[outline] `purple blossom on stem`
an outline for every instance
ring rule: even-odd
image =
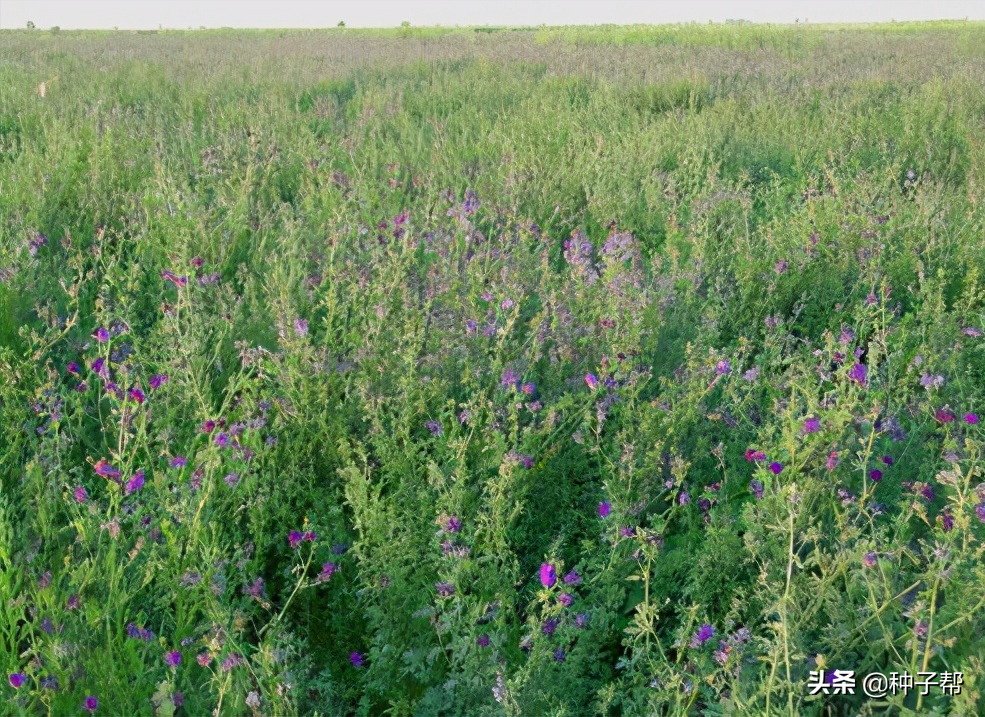
[[[439,595],[443,597],[452,597],[455,593],[455,588],[453,584],[446,582],[440,582],[435,584],[435,587]]]
[[[826,469],[829,471],[833,471],[840,463],[840,459],[836,451],[831,451],[826,460]]]
[[[296,549],[301,543],[303,539],[303,534],[299,531],[293,530],[289,532],[288,537],[289,545],[291,549]]]
[[[540,569],[540,583],[546,588],[550,588],[554,586],[556,582],[556,573],[554,565],[549,563],[543,563]]]
[[[104,327],[100,327],[94,332],[93,337],[100,343],[107,343],[110,339],[110,332]]]
[[[484,634],[477,637],[476,644],[480,647],[488,647],[491,641],[488,634]]]
[[[307,336],[309,327],[306,319],[300,318],[295,318],[293,323],[294,327],[295,334],[299,337],[303,337]]]
[[[178,455],[173,457],[169,463],[170,467],[177,469],[183,468],[187,465],[188,461],[186,457],[181,455]]]
[[[574,596],[571,594],[566,592],[559,595],[559,602],[565,607],[569,607],[573,604],[574,600]]]
[[[863,559],[863,563],[867,568],[871,568],[876,566],[878,559],[877,554],[873,552],[869,552],[864,555]]]
[[[89,497],[88,493],[85,487],[80,485],[81,486],[76,487],[73,494],[75,501],[80,504],[84,504],[88,501]]]
[[[881,482],[883,475],[881,471],[877,469],[873,469],[869,471],[869,479],[875,482]]]
[[[964,422],[969,425],[975,425],[979,423],[979,418],[977,414],[973,413],[966,413],[963,418]]]
[[[100,459],[93,467],[96,474],[104,478],[108,478],[115,479],[121,477],[121,472],[108,463],[105,459]]]
[[[144,473],[141,469],[129,480],[127,482],[125,488],[125,494],[130,495],[142,489],[145,483]]]
[[[501,386],[505,388],[515,388],[520,381],[520,377],[511,369],[507,369],[502,373],[501,380]]]
[[[609,516],[611,512],[612,508],[611,503],[604,501],[599,503],[597,510],[598,516],[601,518],[605,518]]]
[[[322,565],[321,573],[319,573],[318,580],[320,582],[327,582],[337,570],[338,568],[337,564],[331,562],[327,562]]]
[[[717,363],[716,368],[716,373],[721,376],[722,375],[727,375],[731,373],[732,369],[730,362],[727,360],[722,360]]]
[[[356,652],[351,652],[349,659],[353,667],[357,668],[362,668],[365,664],[365,658],[360,653]]]
[[[863,386],[867,384],[867,368],[865,364],[855,363],[849,371],[848,376],[849,380]]]
[[[93,695],[88,695],[85,699],[83,703],[83,709],[90,713],[94,713],[98,709],[99,701],[97,697]]]
[[[426,421],[425,426],[432,436],[441,436],[443,433],[443,427],[441,423],[431,420],[433,421]]]
[[[567,585],[579,585],[584,581],[577,571],[572,570],[563,577],[563,582]]]
[[[168,667],[175,668],[181,663],[181,653],[176,650],[165,653],[164,658],[165,663]]]
[[[16,672],[18,673],[11,673],[8,678],[8,681],[11,687],[15,689],[18,689],[23,686],[27,679],[26,675],[22,673]]]
[[[712,639],[715,634],[715,628],[711,625],[706,623],[701,625],[691,638],[691,643],[692,648],[699,648]]]
[[[784,469],[783,464],[773,461],[769,466],[769,470],[775,475],[779,475]]]
[[[764,494],[764,486],[762,482],[754,479],[750,481],[749,486],[750,490],[753,494],[757,500],[762,499]]]
[[[812,417],[805,420],[802,429],[802,434],[812,434],[820,431],[820,423],[819,419],[815,417]]]
[[[585,381],[588,386],[591,390],[595,390],[598,383],[598,379],[593,373],[589,373],[585,375]]]

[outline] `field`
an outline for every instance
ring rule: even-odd
[[[985,714],[985,350],[985,24],[956,22],[867,26],[709,26],[356,31],[0,32],[0,709],[4,715],[686,715]],[[936,673],[937,685],[866,696],[863,675]],[[855,694],[810,694],[836,670],[855,671]]]

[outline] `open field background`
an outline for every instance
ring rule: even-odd
[[[0,661],[4,714],[208,714],[570,715],[731,714],[981,714],[985,618],[983,427],[985,390],[985,26],[971,22],[854,27],[709,26],[366,31],[0,32]],[[809,697],[810,670],[963,672],[961,694]]]

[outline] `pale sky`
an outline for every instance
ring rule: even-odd
[[[65,29],[139,29],[208,27],[265,28],[301,28],[334,27],[342,19],[348,27],[394,27],[407,20],[413,25],[567,25],[700,22],[742,19],[757,22],[875,22],[941,19],[985,19],[985,3],[981,0],[0,0],[0,29],[24,28],[29,20],[43,30],[55,25]]]

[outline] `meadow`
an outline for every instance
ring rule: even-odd
[[[2,31],[0,40],[0,713],[16,715],[688,715],[983,714],[985,649],[985,109],[985,24],[951,22],[862,26],[693,25],[653,27],[137,32]],[[811,672],[938,674],[939,685],[878,695],[810,693]]]

